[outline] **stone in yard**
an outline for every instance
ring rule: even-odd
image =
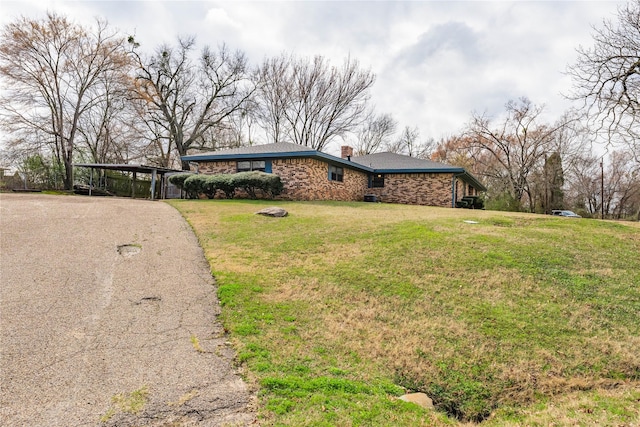
[[[288,212],[284,209],[277,207],[269,207],[256,212],[256,214],[267,216],[276,217],[284,217],[288,215]]]
[[[434,409],[434,406],[431,398],[430,398],[424,393],[409,393],[411,394],[406,394],[398,398],[404,401],[414,403],[426,409]]]

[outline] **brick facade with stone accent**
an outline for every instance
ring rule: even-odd
[[[448,207],[452,207],[452,185],[453,173],[416,173],[414,174],[386,174],[384,178],[384,187],[380,188],[369,188],[366,194],[374,194],[381,202],[421,205]]]
[[[328,200],[351,201],[362,201],[367,187],[368,177],[366,173],[343,167],[343,182],[330,181],[328,177],[329,163],[310,158],[291,158],[289,159],[273,159],[272,164],[272,172],[280,177],[283,183],[284,189],[282,194],[275,199],[284,200]],[[237,173],[237,161],[200,161],[198,170],[202,174],[222,174]]]
[[[280,176],[285,190],[277,199],[290,200],[322,200],[363,201],[366,195],[375,195],[382,202],[451,207],[465,195],[474,195],[487,189],[463,168],[394,153],[376,153],[360,156],[353,156],[353,149],[348,146],[341,147],[341,158],[336,157],[305,146],[284,142],[242,147],[214,152],[183,156],[181,160],[197,163],[199,172],[205,174],[232,174],[238,172],[238,162],[242,162],[242,170],[262,170]],[[379,188],[370,188],[370,185],[383,185]]]
[[[198,169],[198,173],[207,174],[228,174],[237,172],[237,161],[217,161],[215,162],[199,162]]]
[[[343,168],[343,182],[330,181],[328,177],[329,163],[315,159],[305,158],[294,158],[292,159],[282,159],[274,160],[272,164],[272,172],[280,177],[284,185],[285,190],[280,198],[291,200],[325,200],[358,201],[363,200],[365,190],[367,186],[368,174],[347,168]]]

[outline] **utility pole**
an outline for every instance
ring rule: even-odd
[[[549,209],[548,183],[547,170],[548,166],[547,162],[548,162],[546,153],[545,152],[544,159],[544,167],[543,172],[544,170],[544,201],[543,199],[544,207],[544,213],[546,214],[550,214],[551,212]]]
[[[602,158],[600,163],[601,171],[601,219],[604,219],[604,176],[603,161]]]

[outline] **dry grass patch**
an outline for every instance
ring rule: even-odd
[[[640,391],[637,384],[631,383],[623,383],[610,387],[606,387],[588,391],[577,391],[569,392],[551,399],[541,399],[538,403],[519,408],[505,407],[497,411],[492,418],[486,422],[487,426],[594,426],[627,426],[632,427],[640,425]]]

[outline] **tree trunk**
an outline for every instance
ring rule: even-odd
[[[72,190],[73,188],[73,168],[72,163],[65,158],[64,161],[65,174],[63,179],[64,183],[64,189],[67,190]]]

